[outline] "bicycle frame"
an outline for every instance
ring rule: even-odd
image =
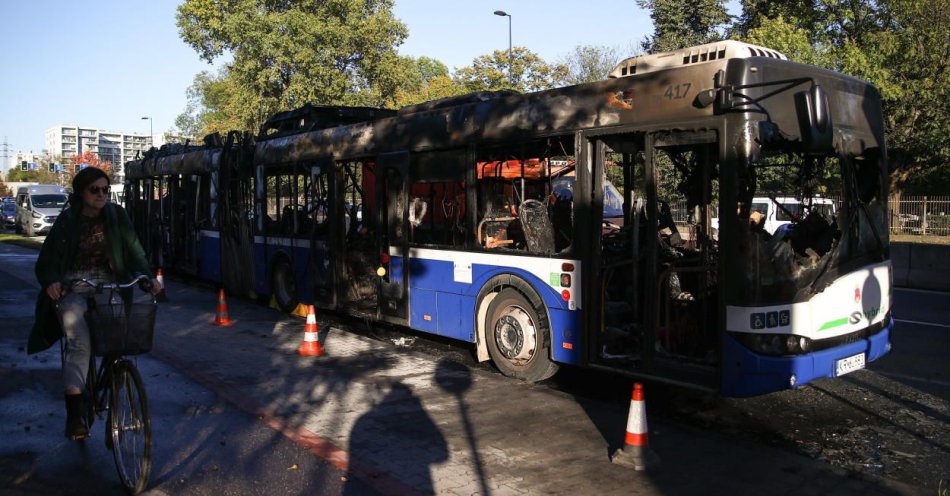
[[[129,493],[136,494],[144,489],[147,484],[151,463],[151,424],[144,385],[135,363],[120,352],[106,351],[98,364],[91,346],[84,391],[84,419],[90,432],[96,418],[106,412],[105,444],[112,451],[120,481]],[[108,289],[110,303],[116,297],[120,288],[128,288],[140,281],[148,279],[140,275],[128,284],[97,284],[84,279],[72,282],[81,282],[94,288],[97,295]],[[66,343],[64,338],[61,342],[61,356],[65,363]],[[89,327],[90,341],[96,336],[95,330]],[[153,294],[151,303],[155,304],[155,298]],[[91,327],[95,323],[87,320]]]

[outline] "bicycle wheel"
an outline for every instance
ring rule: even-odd
[[[122,358],[113,364],[112,377],[112,389],[110,399],[109,432],[113,441],[113,453],[117,470],[122,483],[130,494],[137,494],[145,488],[149,476],[151,461],[151,429],[146,394],[142,380],[134,364]]]

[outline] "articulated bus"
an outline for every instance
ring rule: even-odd
[[[771,49],[729,41],[623,60],[604,81],[527,94],[508,92],[475,93],[393,110],[311,106],[275,115],[254,138],[235,133],[207,138],[204,145],[164,151],[127,165],[127,204],[155,263],[218,283],[230,292],[270,299],[289,312],[301,303],[471,343],[478,360],[490,360],[506,375],[534,382],[550,377],[563,364],[589,367],[742,397],[786,389],[859,369],[890,351],[892,284],[886,210],[886,161],[879,93],[871,84],[834,72],[792,62]],[[788,227],[767,232],[752,200],[795,197],[800,204]],[[685,223],[673,222],[670,205],[688,205]],[[820,197],[841,198],[836,209],[821,208]]]

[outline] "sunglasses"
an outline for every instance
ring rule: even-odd
[[[110,192],[110,186],[99,187],[95,186],[91,186],[86,189],[91,194],[96,195],[100,194],[104,195],[108,195]]]

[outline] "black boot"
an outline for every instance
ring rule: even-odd
[[[65,434],[68,439],[73,440],[84,440],[88,435],[88,429],[85,423],[83,412],[83,398],[82,394],[66,394],[65,397],[67,416]]]

